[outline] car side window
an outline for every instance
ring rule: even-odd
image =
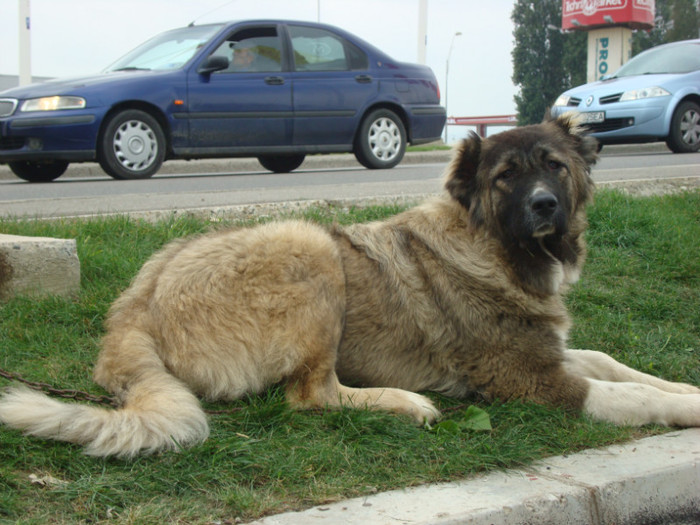
[[[271,72],[282,72],[282,58],[281,43],[275,27],[267,28],[248,28],[237,31],[229,36],[212,54],[212,56],[223,56],[229,60],[229,67],[217,73]]]
[[[341,71],[366,69],[368,61],[366,54],[353,44],[345,39],[331,32],[322,29],[296,26],[289,26],[293,52],[295,69],[299,71]]]

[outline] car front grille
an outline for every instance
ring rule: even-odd
[[[597,123],[586,124],[586,128],[591,132],[596,133],[613,131],[624,128],[629,127],[634,125],[634,118],[615,118],[613,119],[607,119],[603,122]]]
[[[618,94],[611,95],[599,98],[599,103],[601,104],[607,104],[614,103],[619,101],[622,95],[622,93],[618,93]]]
[[[567,107],[576,107],[580,104],[581,100],[580,98],[571,97],[568,102]]]
[[[18,100],[14,99],[0,99],[0,117],[5,117],[11,115],[14,111],[17,105]]]

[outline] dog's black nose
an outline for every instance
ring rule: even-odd
[[[555,195],[549,192],[544,191],[540,191],[531,197],[530,201],[531,209],[534,213],[543,218],[549,218],[554,214],[558,206],[558,201]]]

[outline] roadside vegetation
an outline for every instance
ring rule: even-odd
[[[37,524],[90,523],[131,524],[164,523],[199,524],[247,521],[266,514],[312,506],[399,487],[457,479],[490,470],[518,467],[549,455],[564,454],[665,431],[666,427],[619,428],[556,410],[516,401],[487,404],[477,398],[459,401],[431,394],[444,413],[444,420],[431,429],[415,427],[405,418],[356,410],[293,412],[286,407],[280,388],[230,404],[208,404],[212,434],[208,441],[191,449],[127,461],[95,459],[83,455],[80,447],[26,437],[0,426],[0,523]],[[570,347],[603,350],[635,368],[673,380],[700,383],[700,192],[661,197],[635,198],[602,190],[590,210],[589,259],[581,281],[568,297],[575,324]],[[213,222],[189,216],[152,223],[121,217],[84,220],[32,221],[0,220],[1,233],[76,238],[82,267],[81,294],[76,300],[16,298],[0,305],[0,368],[31,380],[97,395],[104,394],[90,379],[107,308],[152,253],[170,239],[231,225],[230,221]],[[303,213],[310,221],[346,223],[379,219],[401,211],[397,206],[355,209],[319,208]],[[0,378],[0,388],[11,383]]]

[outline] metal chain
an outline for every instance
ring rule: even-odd
[[[92,395],[86,392],[72,389],[58,389],[47,383],[35,382],[27,380],[16,374],[4,370],[0,368],[0,377],[13,381],[19,382],[35,390],[40,391],[59,397],[81,401],[86,401],[116,407],[120,405],[116,398],[106,395],[98,396]]]
[[[86,392],[72,389],[58,389],[49,384],[45,383],[28,381],[17,374],[8,372],[0,368],[0,377],[13,381],[16,381],[26,385],[35,390],[44,392],[62,398],[73,399],[77,401],[87,401],[105,405],[109,405],[116,408],[120,405],[116,398],[106,395],[98,396],[92,395]],[[242,410],[242,407],[233,407],[235,408],[220,410],[203,410],[210,415],[218,415],[231,414]],[[455,406],[446,408],[442,410],[443,414],[462,410],[469,405],[464,404],[460,404]]]
[[[68,389],[58,389],[47,383],[29,381],[17,374],[8,372],[0,367],[0,377],[13,381],[19,382],[35,390],[59,397],[79,401],[84,401],[107,405],[117,408],[121,405],[116,398],[106,395],[96,396],[83,391]],[[220,410],[204,410],[205,413],[212,415],[220,415],[231,414],[242,410],[242,407],[233,407],[235,408]]]

